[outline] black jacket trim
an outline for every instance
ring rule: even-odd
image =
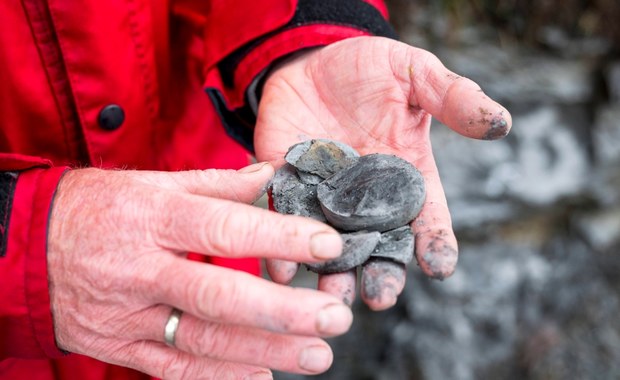
[[[218,65],[224,85],[228,87],[233,87],[235,70],[243,59],[254,49],[270,37],[287,30],[306,25],[319,24],[326,24],[347,26],[366,31],[374,35],[397,39],[397,34],[378,9],[362,0],[299,0],[293,18],[283,27],[249,42],[222,60]],[[246,104],[243,108],[235,110],[228,109],[222,93],[215,88],[207,88],[206,92],[211,99],[217,111],[228,134],[250,152],[254,154],[253,135],[253,128],[257,119],[250,106]],[[261,82],[257,87],[257,96],[259,99],[262,87]]]
[[[221,92],[213,87],[204,89],[214,105],[217,112],[228,135],[254,155],[253,130],[256,120],[255,116],[247,103],[244,107],[235,111],[229,110]]]
[[[8,242],[8,232],[14,194],[18,176],[18,172],[0,172],[0,258],[5,256]]]
[[[218,65],[225,86],[234,87],[234,74],[237,67],[245,56],[268,38],[283,31],[304,25],[325,24],[348,26],[367,31],[373,35],[386,37],[398,40],[398,36],[392,27],[384,18],[377,8],[361,0],[299,0],[294,16],[286,25],[279,29],[249,42],[228,56]]]

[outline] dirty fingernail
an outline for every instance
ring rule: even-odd
[[[383,289],[381,293],[381,296],[380,301],[382,305],[386,309],[395,305],[397,301],[397,297],[398,297],[394,289],[390,287],[386,287],[388,288]]]
[[[433,279],[442,280],[452,275],[456,268],[458,257],[458,251],[446,243],[442,245],[435,241],[434,241],[429,244],[428,250],[421,256],[422,260],[418,260],[424,272]]]
[[[316,322],[317,332],[328,335],[336,335],[344,333],[349,329],[353,320],[353,315],[350,308],[343,304],[332,304],[325,307],[318,312]]]
[[[396,290],[391,286],[386,286],[381,289],[376,289],[377,285],[371,285],[373,286],[363,288],[363,297],[365,301],[370,308],[375,311],[385,310],[395,305],[397,301],[398,295]]]
[[[339,234],[328,232],[320,232],[313,235],[310,242],[310,249],[312,256],[318,259],[323,260],[331,259],[340,256],[342,252],[342,239]]]
[[[488,129],[482,138],[485,140],[496,140],[504,137],[510,132],[510,127],[505,119],[502,115],[493,117],[488,124],[489,124]]]
[[[326,371],[331,365],[332,361],[332,355],[330,351],[326,348],[322,346],[311,346],[302,350],[300,354],[298,359],[298,363],[299,367],[309,372],[318,373]]]
[[[238,173],[248,174],[253,173],[259,172],[261,170],[269,164],[268,162],[262,162],[251,165],[250,165],[238,170]]]

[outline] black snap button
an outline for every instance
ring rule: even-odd
[[[123,123],[125,119],[125,115],[123,109],[119,105],[111,104],[106,106],[100,111],[99,115],[98,120],[100,127],[106,130],[115,130],[119,128]]]

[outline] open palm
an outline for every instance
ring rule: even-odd
[[[357,149],[361,154],[378,153],[395,154],[411,162],[423,173],[427,189],[427,198],[422,211],[412,226],[416,239],[416,258],[423,271],[431,277],[442,279],[452,274],[456,265],[458,252],[445,197],[433,156],[429,135],[431,115],[457,132],[468,137],[483,139],[494,139],[506,136],[512,124],[507,110],[486,96],[475,83],[446,69],[432,53],[393,40],[377,37],[362,37],[347,40],[302,54],[284,63],[270,75],[264,86],[255,133],[255,148],[258,159],[280,165],[289,146],[310,138],[327,138],[341,141]],[[386,261],[366,266],[362,272],[362,298],[373,309],[383,309],[393,305],[405,282],[405,267]],[[350,302],[355,289],[355,273],[336,275],[324,276],[319,280],[319,288],[336,294]],[[267,263],[271,277],[278,282],[289,282],[295,272],[295,263],[273,262]]]

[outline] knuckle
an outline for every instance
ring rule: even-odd
[[[239,366],[241,365],[225,362],[216,362],[212,367],[213,379],[230,380],[242,378],[245,378],[244,373],[243,367]]]
[[[233,350],[235,344],[234,339],[234,332],[232,327],[230,326],[219,324],[212,324],[194,337],[194,342],[198,342],[197,345],[196,354],[221,359],[227,358]]]
[[[184,367],[179,380],[188,380],[205,379],[209,379],[204,375],[207,369],[205,361],[193,360],[192,362]]]
[[[279,252],[286,252],[290,251],[290,247],[294,247],[301,248],[305,246],[299,241],[303,236],[302,229],[296,217],[288,218],[283,217],[277,219],[271,229],[277,233],[272,234],[272,243]],[[308,248],[309,244],[307,244]]]
[[[235,218],[231,213],[230,207],[221,206],[217,209],[212,211],[211,215],[206,219],[205,226],[201,228],[202,234],[202,244],[211,252],[206,252],[204,253],[221,254],[228,254],[231,250],[233,243],[233,239],[231,239],[231,235],[233,235],[235,230],[234,220]]]
[[[259,354],[258,361],[262,363],[269,363],[270,367],[277,368],[287,368],[291,367],[290,363],[292,358],[291,357],[294,353],[291,349],[291,345],[286,343],[280,339],[270,339],[265,342],[264,350],[262,349]]]
[[[429,68],[430,69],[438,66],[443,68],[443,64],[439,58],[433,53],[429,51],[422,51],[422,56],[424,64],[424,66]]]
[[[217,183],[220,179],[220,170],[216,169],[207,169],[203,170],[197,170],[196,173],[199,178],[208,182],[215,182]]]
[[[256,243],[256,239],[260,226],[260,220],[249,213],[238,209],[231,205],[220,207],[212,216],[209,225],[204,228],[205,234],[205,246],[209,247],[216,254],[224,255],[230,257],[240,257],[252,252]]]
[[[233,315],[240,298],[240,290],[236,281],[218,276],[213,276],[209,282],[202,281],[195,287],[196,291],[190,296],[196,300],[196,310],[200,316],[217,321],[225,319],[229,316]]]
[[[161,377],[162,379],[179,380],[191,380],[208,378],[210,377],[205,377],[205,373],[208,373],[207,363],[205,361],[194,358],[188,358],[187,354],[180,351],[171,354],[168,359],[162,362]]]
[[[206,169],[204,170],[191,170],[186,172],[187,176],[190,180],[185,185],[185,190],[192,192],[200,192],[200,190],[204,190],[206,184],[209,184],[209,187],[216,186],[221,180],[220,175],[218,170],[214,169]]]
[[[188,371],[189,373],[188,363],[183,360],[183,353],[177,352],[170,355],[164,360],[162,362],[160,371],[162,379],[172,379],[172,380],[188,378]]]
[[[205,184],[209,184],[212,195],[218,198],[231,199],[235,200],[238,199],[234,186],[231,186],[231,181],[236,172],[234,170],[226,169],[207,169],[198,171],[197,177],[203,188]]]
[[[229,170],[213,169],[207,169],[205,170],[201,170],[197,171],[197,177],[199,180],[198,182],[204,185],[204,184],[208,183],[210,187],[214,189],[219,189],[228,182],[225,180],[226,174],[230,172]]]

